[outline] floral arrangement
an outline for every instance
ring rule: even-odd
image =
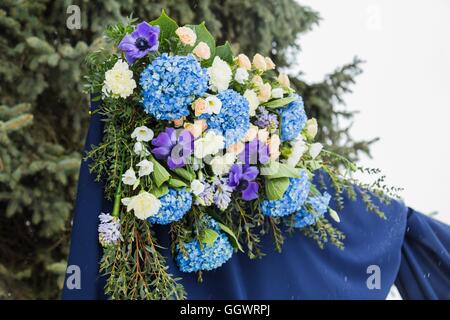
[[[105,124],[103,141],[88,152],[87,158],[91,160],[91,171],[105,183],[105,197],[114,203],[112,213],[100,213],[99,240],[104,250],[100,268],[108,278],[104,292],[113,298],[146,299],[163,299],[184,298],[186,294],[179,280],[170,275],[167,265],[167,248],[160,247],[155,231],[159,225],[167,225],[171,241],[171,252],[181,272],[197,272],[200,280],[203,271],[219,268],[238,251],[246,252],[250,258],[263,257],[259,240],[264,234],[272,233],[276,250],[281,251],[285,232],[300,231],[316,240],[320,247],[329,242],[343,249],[344,235],[329,222],[328,217],[338,223],[340,217],[330,206],[331,195],[312,183],[314,175],[328,174],[333,185],[336,208],[341,209],[343,191],[353,198],[360,192],[371,210],[382,216],[382,212],[370,201],[372,192],[387,200],[379,182],[356,189],[357,182],[349,174],[358,169],[353,163],[323,148],[322,143],[313,142],[319,128],[315,119],[307,119],[302,98],[291,88],[288,76],[278,72],[271,58],[256,54],[251,61],[244,53],[234,56],[229,42],[219,46],[203,24],[180,26],[163,12],[159,18],[150,22],[129,21],[106,29],[107,47],[89,55],[88,93],[102,93],[92,98],[102,100],[98,110]]]

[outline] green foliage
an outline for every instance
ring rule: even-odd
[[[82,90],[99,91],[103,79],[88,79],[92,87],[84,88],[84,76],[89,66],[100,66],[106,59],[98,49],[103,48],[114,50],[114,46],[129,30],[132,15],[150,21],[158,16],[164,8],[181,25],[205,21],[219,45],[231,41],[234,53],[244,52],[250,56],[257,52],[270,56],[280,66],[289,66],[297,57],[299,50],[297,38],[320,21],[317,13],[293,0],[230,0],[212,1],[176,0],[34,1],[1,0],[0,5],[0,106],[0,235],[0,298],[57,298],[60,290],[64,262],[67,257],[77,174],[88,121],[88,99]],[[307,84],[299,76],[290,79],[304,99],[308,114],[317,118],[322,129],[318,139],[327,144],[328,148],[356,160],[359,151],[368,152],[368,144],[363,141],[352,141],[348,128],[340,128],[337,124],[340,117],[351,119],[352,113],[336,111],[336,102],[343,102],[343,95],[349,92],[355,76],[360,73],[360,61],[356,60],[327,76],[321,83]],[[253,230],[265,220],[260,217],[251,217],[243,211],[226,213],[224,220],[235,219],[243,228],[245,234],[236,236],[254,240],[250,251],[253,258],[261,254],[258,247],[259,235]],[[66,7],[71,4],[80,5],[82,29],[70,31],[66,26]],[[118,28],[106,30],[113,42],[106,42],[101,33],[109,25],[115,25],[119,22],[123,23]],[[217,54],[225,58],[230,56],[230,48],[218,46]],[[154,282],[159,286],[168,285],[156,274]],[[124,263],[131,263],[130,257],[123,251]],[[116,185],[106,192],[113,199]],[[98,52],[86,61],[87,52]],[[114,168],[115,178],[121,173],[120,168]],[[157,255],[157,251],[150,248],[148,254]],[[110,284],[111,292],[118,294],[115,288]],[[135,292],[136,297],[148,294]],[[183,239],[179,232],[176,239]],[[118,148],[109,144],[106,148]],[[278,236],[277,244],[283,240]]]

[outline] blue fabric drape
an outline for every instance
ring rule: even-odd
[[[282,254],[275,252],[270,236],[264,237],[262,243],[263,250],[267,255],[261,259],[251,260],[244,254],[238,253],[219,269],[204,273],[203,283],[198,283],[196,275],[181,273],[175,265],[168,249],[164,251],[167,256],[171,273],[181,278],[190,299],[385,299],[394,281],[405,299],[450,299],[450,227],[408,208],[401,202],[393,201],[388,205],[381,205],[388,219],[384,220],[367,211],[360,197],[356,201],[345,200],[345,209],[339,213],[342,222],[336,226],[346,234],[345,247],[342,251],[329,244],[322,251],[314,241],[298,233],[293,236],[287,236]],[[98,213],[111,211],[111,204],[103,200],[103,184],[94,181],[88,170],[88,162],[82,162],[75,213],[73,222],[72,239],[68,265],[77,265],[81,271],[81,289],[69,289],[65,284],[62,299],[104,299],[103,289],[104,281],[98,271],[98,264],[101,257],[101,249],[97,240]],[[101,141],[103,128],[99,116],[94,114],[91,120],[85,148]],[[380,288],[369,289],[367,283],[369,266],[378,266],[380,271]],[[169,247],[167,227],[160,227],[157,231],[161,244],[165,247]],[[95,109],[98,103],[93,102],[90,109]]]

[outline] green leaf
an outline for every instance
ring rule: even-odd
[[[150,160],[153,163],[154,167],[153,175],[153,179],[157,187],[160,187],[164,182],[168,181],[171,177],[169,173],[157,160],[152,157]]]
[[[285,192],[289,186],[289,178],[285,177],[281,178],[271,179],[266,179],[265,188],[266,194],[269,200],[278,200],[282,198]]]
[[[202,24],[196,25],[187,25],[195,31],[197,38],[196,42],[193,48],[200,42],[204,42],[209,46],[211,54],[211,58],[205,61],[205,65],[209,65],[213,59],[216,53],[216,46],[215,39],[207,29],[205,25],[205,22],[200,23]]]
[[[190,169],[189,170],[184,168],[178,168],[173,171],[176,173],[176,174],[189,182],[192,182],[195,178],[196,177],[194,172]]]
[[[219,227],[220,225],[221,230],[225,232],[229,237],[229,239],[234,248],[238,249],[239,251],[244,252],[236,236],[232,230],[227,226],[219,222],[218,223]]]
[[[291,166],[287,164],[274,161],[272,161],[266,166],[262,168],[261,169],[261,174],[266,176],[267,179],[274,179],[286,177],[291,178],[300,178],[299,169]]]
[[[199,240],[209,246],[211,246],[218,237],[219,235],[217,232],[211,229],[206,229],[201,232],[199,236]]]
[[[171,187],[178,188],[187,187],[188,185],[184,182],[178,179],[171,178],[168,183]]]
[[[218,56],[223,60],[231,64],[232,62],[233,64],[233,54],[231,46],[229,42],[227,41],[226,43],[216,48],[216,56]]]
[[[263,104],[266,108],[278,108],[286,105],[298,99],[295,97],[286,97],[284,98],[273,100]]]
[[[159,40],[160,45],[164,45],[165,41],[176,35],[175,32],[178,27],[177,23],[172,18],[168,17],[163,9],[160,17],[150,22],[150,25],[155,26],[155,25],[159,25],[160,29],[160,33]]]
[[[155,186],[154,185],[150,192],[155,196],[158,198],[159,198],[168,193],[169,191],[168,185],[166,184],[164,184],[159,187]]]

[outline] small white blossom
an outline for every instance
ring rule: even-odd
[[[210,114],[215,113],[215,114],[219,114],[222,106],[222,102],[221,101],[218,97],[214,95],[211,95],[205,98],[205,108],[206,113]]]
[[[112,69],[106,71],[105,75],[105,79],[102,91],[105,96],[110,96],[116,98],[120,97],[122,98],[126,98],[131,95],[136,87],[136,83],[133,77],[133,72],[129,68],[127,63],[119,59],[115,64]]]
[[[312,159],[314,159],[318,156],[323,148],[323,145],[320,143],[312,143],[309,150],[310,157],[311,155]]]
[[[234,78],[236,81],[237,82],[241,84],[245,84],[243,83],[248,80],[249,76],[249,74],[247,70],[243,68],[237,68],[235,74]]]
[[[133,168],[129,168],[122,176],[122,182],[127,185],[133,185],[136,183],[137,179],[134,171]]]
[[[283,98],[283,96],[284,92],[282,88],[276,88],[272,89],[272,97],[276,99]]]
[[[135,166],[139,167],[139,173],[138,171],[139,177],[140,177],[148,175],[152,173],[154,168],[154,166],[152,162],[147,160],[142,160]]]
[[[317,134],[318,130],[318,124],[316,119],[314,118],[312,118],[308,120],[306,124],[306,133],[308,138],[312,140],[314,139]]]
[[[221,59],[220,57],[216,56],[213,61],[212,66],[208,70],[208,74],[210,78],[210,88],[215,92],[219,92],[228,89],[230,82],[232,78],[232,71],[230,67],[227,62]]]
[[[340,222],[340,218],[336,211],[330,208],[329,209],[329,213],[331,218],[338,223]]]
[[[201,194],[205,189],[205,186],[200,180],[196,179],[192,181],[190,186],[191,188],[192,193],[197,196]]]
[[[232,153],[226,153],[225,155],[221,156],[217,156],[212,159],[210,163],[213,173],[219,176],[226,174],[230,171],[231,167],[235,161],[236,157],[236,154]]]
[[[141,141],[147,142],[153,139],[154,135],[154,132],[150,129],[145,126],[141,126],[136,128],[135,128],[132,134],[131,135],[132,138],[138,140],[136,141],[143,142]]]
[[[199,159],[203,159],[206,155],[213,155],[217,153],[224,148],[224,137],[209,129],[204,136],[198,139],[194,143],[194,156]]]
[[[287,160],[287,162],[290,166],[295,167],[300,160],[302,156],[306,151],[307,147],[306,143],[301,135],[300,135],[290,144],[292,145],[291,154]]]
[[[150,154],[148,150],[147,150],[142,142],[136,142],[134,145],[133,150],[136,155],[143,156],[148,156]]]

